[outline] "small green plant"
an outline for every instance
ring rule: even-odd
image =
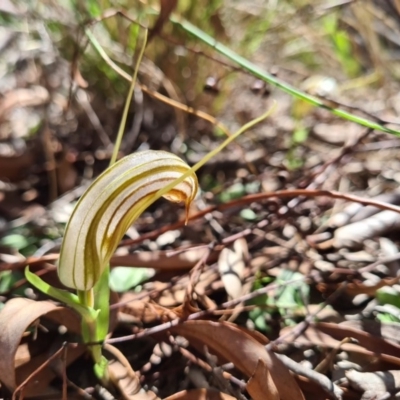
[[[257,329],[266,332],[270,329],[266,321],[271,317],[271,312],[278,312],[283,318],[284,324],[288,326],[297,324],[295,318],[297,312],[302,315],[308,301],[310,288],[306,282],[302,281],[304,277],[301,273],[283,269],[273,284],[278,285],[283,284],[280,288],[275,291],[274,295],[270,295],[264,294],[250,301],[249,304],[257,306],[249,313],[249,318],[253,321]],[[270,277],[264,277],[262,278],[257,278],[254,283],[253,290],[257,290],[272,282]],[[300,279],[296,283],[290,281]],[[291,282],[290,286],[286,283]]]
[[[107,381],[107,360],[102,356],[101,345],[108,333],[109,307],[109,261],[121,239],[130,226],[143,212],[151,204],[162,195],[172,201],[184,201],[188,208],[197,193],[198,185],[196,176],[189,166],[178,157],[168,152],[147,150],[125,157],[109,168],[95,180],[78,202],[67,225],[61,249],[57,272],[60,280],[65,286],[76,290],[76,294],[52,287],[27,269],[25,273],[29,282],[41,291],[71,307],[82,316],[82,336],[85,343],[92,343],[89,347],[95,363],[95,372],[100,379]],[[171,187],[171,184],[188,173],[180,182]]]

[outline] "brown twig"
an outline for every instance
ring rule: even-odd
[[[324,391],[333,397],[337,400],[342,400],[343,390],[332,382],[329,378],[322,374],[309,368],[303,366],[285,355],[276,353],[276,355],[285,366],[290,370],[296,374],[303,376],[318,384]]]
[[[62,344],[62,346],[43,363],[24,380],[15,390],[12,397],[12,400],[16,400],[17,398],[17,394],[21,394],[21,400],[24,396],[24,390],[26,385],[40,372],[54,360],[63,354],[65,347],[75,345],[73,344],[67,344],[66,342]]]

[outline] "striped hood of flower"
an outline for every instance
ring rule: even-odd
[[[173,202],[184,202],[187,210],[197,193],[198,187],[197,177],[187,164],[178,157],[168,152],[149,150],[135,153],[125,157],[109,168],[92,183],[78,202],[67,225],[60,253],[60,257],[58,265],[58,273],[60,280],[65,286],[79,290],[89,290],[96,284],[126,231],[145,210],[149,206],[155,201],[162,196]],[[160,192],[179,178],[182,180],[165,193]]]

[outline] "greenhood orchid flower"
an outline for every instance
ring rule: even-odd
[[[58,268],[59,279],[65,286],[76,290],[76,294],[51,286],[26,268],[25,275],[28,281],[39,290],[73,308],[82,318],[82,337],[92,355],[94,362],[94,370],[99,379],[107,385],[111,382],[108,369],[108,360],[102,355],[102,345],[108,333],[109,317],[109,261],[126,231],[151,204],[162,196],[173,202],[183,201],[186,206],[186,219],[188,219],[188,210],[198,191],[198,182],[195,172],[212,157],[219,152],[242,133],[263,120],[270,114],[271,110],[245,125],[213,150],[191,168],[177,156],[164,151],[143,151],[125,157],[111,166],[92,183],[78,202],[67,225],[60,253]]]
[[[173,202],[184,201],[187,211],[198,191],[198,182],[194,170],[178,157],[168,152],[147,150],[125,157],[110,167],[92,183],[78,202],[67,225],[60,253],[58,268],[59,279],[65,286],[76,290],[76,294],[53,287],[31,272],[26,267],[25,276],[29,282],[44,293],[70,306],[82,316],[82,337],[85,343],[93,343],[88,347],[94,360],[94,371],[106,386],[111,383],[108,371],[108,361],[102,354],[102,343],[106,338],[109,322],[109,289],[108,285],[109,271],[109,261],[121,239],[132,223],[155,201],[162,196]]]
[[[190,170],[189,166],[178,157],[168,152],[148,150],[136,153],[125,157],[108,169],[95,180],[78,202],[68,223],[61,249],[58,267],[58,274],[61,282],[68,287],[83,291],[87,291],[94,287],[106,267],[118,244],[129,227],[151,203],[158,198],[154,195],[160,190]],[[198,183],[195,173],[191,173],[188,177],[163,196],[171,201],[184,201],[187,209],[196,195],[198,188]]]

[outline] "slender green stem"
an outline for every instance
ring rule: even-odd
[[[110,166],[114,164],[117,158],[118,152],[120,148],[128,114],[131,101],[136,83],[139,67],[143,57],[147,42],[148,31],[149,30],[145,29],[143,43],[138,56],[135,67],[125,104],[122,117],[113,151],[112,156],[110,160]],[[95,47],[98,52],[103,56],[107,56],[103,49],[98,42],[90,30],[86,27],[85,33],[89,40]]]
[[[96,342],[97,339],[96,334],[96,328],[97,318],[94,319],[90,318],[85,318],[82,314],[82,336],[85,343],[89,342]],[[78,290],[77,292],[81,305],[91,310],[94,306],[94,291],[95,290],[91,289],[87,291]],[[102,359],[102,352],[101,345],[93,345],[89,345],[89,350],[92,355],[94,362],[97,364],[101,363]]]
[[[400,137],[400,131],[386,127],[381,124],[355,115],[340,109],[330,106],[319,99],[299,90],[271,75],[269,73],[233,51],[189,22],[176,16],[169,17],[173,23],[180,26],[183,30],[211,47],[221,54],[237,64],[242,68],[260,79],[273,85],[286,92],[315,106],[327,109],[333,114],[347,120],[369,128],[392,134]]]
[[[87,347],[89,347],[89,350],[95,363],[95,364],[102,365],[103,363],[102,349],[102,345],[100,344],[91,344]]]
[[[134,90],[136,83],[139,67],[146,47],[147,41],[148,30],[146,28],[144,31],[144,36],[143,43],[139,55],[137,59],[128,94],[123,112],[119,129],[114,147],[112,156],[110,160],[110,166],[116,162],[117,156],[122,140],[123,134],[125,129],[127,117]]]

